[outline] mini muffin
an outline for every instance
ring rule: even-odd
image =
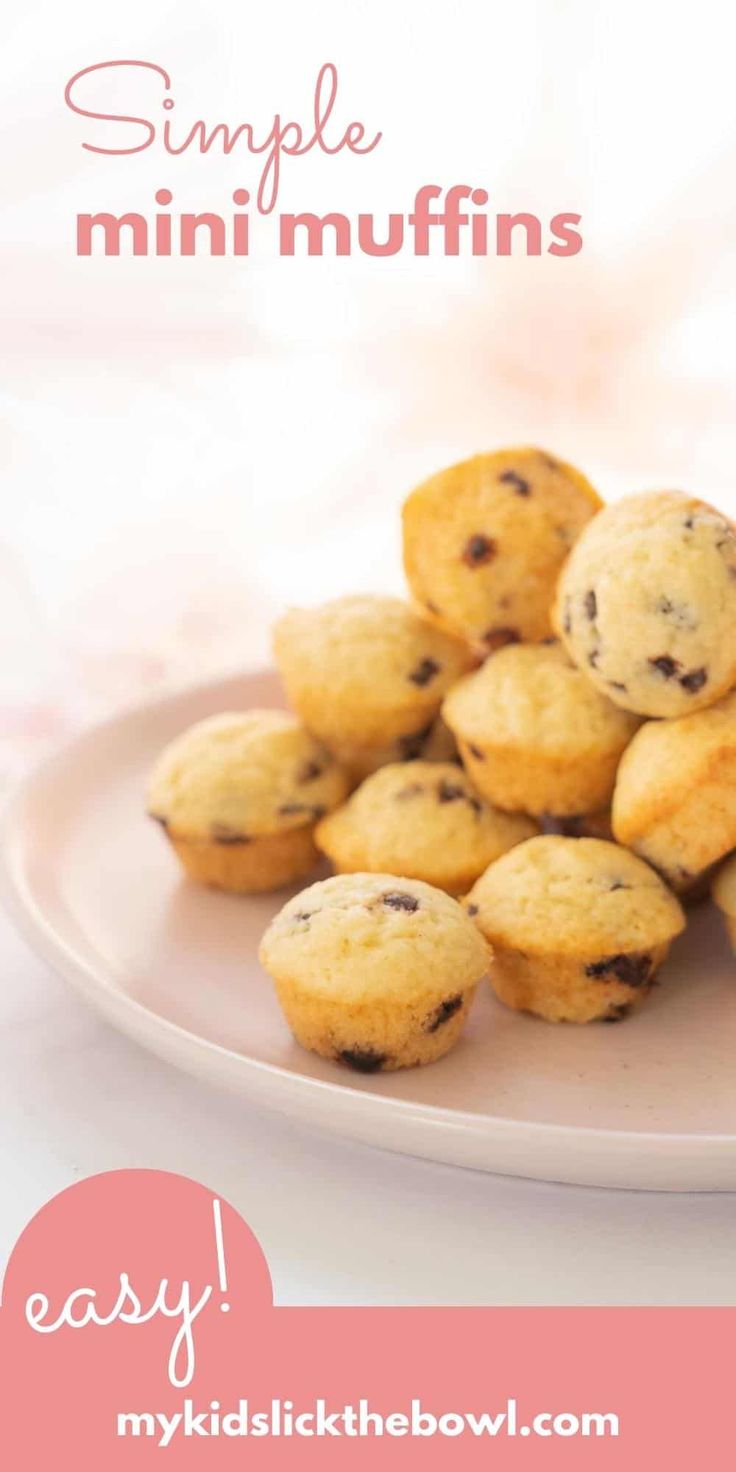
[[[638,726],[637,718],[614,705],[572,664],[558,642],[508,647],[493,655],[479,671],[466,677],[450,693],[443,706],[444,717],[458,739],[462,759],[479,791],[497,807],[540,815],[566,816],[593,813],[610,803],[619,759]]]
[[[385,766],[397,763],[409,763],[419,759],[433,763],[459,761],[457,745],[454,737],[442,719],[439,717],[430,724],[383,747],[342,746],[333,748],[339,761],[348,771],[356,784]]]
[[[278,621],[274,633],[275,656],[290,702],[310,730],[334,751],[343,755],[356,748],[363,754],[396,742],[414,743],[434,721],[446,691],[474,662],[468,648],[428,623],[401,599],[386,597],[350,595],[312,609],[290,610]]]
[[[478,455],[434,475],[411,493],[403,508],[404,565],[411,590],[423,609],[439,624],[487,652],[512,642],[541,639],[551,632],[550,611],[556,580],[565,557],[586,523],[603,504],[585,477],[572,466],[536,448],[519,448]]]
[[[353,874],[334,877],[313,885],[286,904],[267,929],[260,948],[260,961],[273,979],[287,1021],[301,1046],[366,1074],[433,1062],[449,1051],[458,1038],[478,984],[489,968],[488,946],[458,903],[445,893],[419,881],[382,874]]]
[[[455,894],[464,893],[492,861],[514,845],[534,835],[538,828],[529,818],[495,811],[474,792],[465,773],[454,764],[437,764],[421,761],[384,767],[364,782],[346,805],[324,818],[316,829],[316,844],[329,858],[338,872],[388,872],[420,879]]]
[[[345,798],[349,789],[348,777],[330,754],[288,713],[274,709],[222,714],[199,722],[166,747],[153,771],[148,794],[148,813],[161,824],[189,876],[203,883],[236,892],[267,891],[302,877],[312,869],[318,857],[313,838],[316,822]]]
[[[720,868],[713,883],[712,894],[715,903],[725,916],[728,933],[735,952],[736,950],[736,855]]]
[[[684,928],[684,915],[678,902],[655,872],[629,851],[603,840],[540,836],[518,846],[492,864],[467,896],[466,908],[494,949],[491,983],[499,998],[513,1009],[531,1012],[553,1022],[619,1021],[645,998],[674,937]]]
[[[627,498],[601,512],[584,531],[560,577],[554,619],[572,658],[602,692],[622,707],[647,716],[675,718],[712,705],[736,683],[736,531],[724,516],[703,502],[679,492],[661,492]]]
[[[621,761],[613,801],[612,818],[615,837],[653,864],[677,892],[689,893],[711,867],[736,847],[736,691],[707,710],[671,721],[650,721],[642,726]]]

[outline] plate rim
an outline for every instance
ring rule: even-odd
[[[349,1115],[367,1108],[381,1120],[401,1119],[451,1133],[521,1143],[554,1141],[569,1153],[577,1145],[591,1147],[612,1160],[632,1150],[662,1164],[696,1152],[714,1164],[728,1156],[736,1163],[736,1133],[610,1129],[589,1125],[557,1124],[542,1120],[522,1120],[358,1090],[346,1081],[320,1079],[214,1042],[149,1008],[142,1001],[113,986],[103,973],[77,953],[49,920],[28,881],[23,862],[23,815],[36,791],[84,747],[125,724],[174,707],[180,701],[221,690],[229,683],[273,675],[273,669],[264,664],[196,682],[184,681],[124,705],[100,721],[84,725],[33,766],[11,788],[0,810],[0,903],[32,951],[73,986],[90,1005],[140,1045],[182,1068],[172,1053],[183,1052],[191,1058],[215,1056],[245,1077],[268,1085],[239,1091],[289,1115],[293,1110],[277,1094],[309,1100],[339,1099],[346,1128],[320,1117],[318,1124],[332,1133],[355,1139]],[[538,1179],[574,1181],[573,1177],[540,1174],[506,1165],[497,1170]],[[383,1148],[402,1153],[418,1153],[411,1147],[387,1140]],[[655,1184],[632,1189],[695,1190],[692,1185],[659,1187]],[[700,1190],[735,1190],[736,1170],[733,1186],[703,1185]],[[308,1110],[310,1125],[317,1110]],[[196,1074],[207,1076],[206,1067]],[[491,1172],[495,1167],[477,1166]]]

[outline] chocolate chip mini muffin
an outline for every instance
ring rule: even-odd
[[[612,818],[615,837],[653,864],[678,892],[691,893],[712,866],[736,848],[736,691],[705,711],[671,721],[649,721],[641,727],[621,761],[613,799]]]
[[[557,642],[511,646],[492,655],[481,669],[463,679],[450,693],[443,706],[444,717],[458,739],[462,759],[478,790],[495,806],[534,814],[562,816],[593,813],[609,804],[621,755],[637,728],[639,720],[601,695],[572,663]]]
[[[496,811],[480,798],[461,769],[454,764],[434,764],[420,760],[412,763],[386,766],[365,781],[346,804],[321,821],[316,830],[316,845],[327,855],[338,872],[388,872],[420,879],[455,894],[464,893],[494,859],[539,830],[529,818]]]
[[[736,951],[736,855],[723,865],[718,872],[713,883],[712,890],[713,900],[724,915],[729,935],[734,951]]]
[[[604,693],[622,707],[652,717],[677,717],[711,705],[736,683],[736,531],[725,517],[703,502],[679,492],[662,492],[629,497],[601,512],[584,531],[560,576],[554,618],[572,659]]]
[[[277,623],[274,633],[275,656],[290,702],[308,727],[335,752],[344,756],[357,750],[363,758],[394,743],[412,744],[427,735],[448,689],[474,662],[467,647],[429,624],[399,598],[350,595],[314,608],[289,610]]]
[[[265,933],[260,950],[261,963],[273,979],[285,1017],[298,1041],[311,1051],[367,1074],[432,1062],[449,1051],[458,1038],[478,984],[488,970],[489,952],[485,941],[454,899],[425,883],[384,874],[339,875],[311,886],[284,906]]]
[[[510,642],[542,639],[551,631],[550,611],[556,580],[563,562],[579,533],[603,503],[585,477],[570,465],[536,448],[519,448],[478,455],[436,474],[412,492],[403,507],[404,564],[409,584],[421,607],[439,624],[487,652]]]
[[[160,823],[188,874],[202,883],[237,892],[266,891],[308,874],[319,857],[313,839],[316,822],[345,798],[350,787],[347,776],[334,759],[290,714],[273,709],[222,714],[205,720],[185,731],[164,750],[153,772],[148,793],[148,813]]]
[[[466,907],[495,952],[490,978],[498,997],[513,1009],[532,1012],[552,1022],[618,1021],[645,999],[673,938],[684,928],[684,915],[678,902],[655,872],[629,851],[603,840],[540,836],[518,846],[492,864],[466,897]]]

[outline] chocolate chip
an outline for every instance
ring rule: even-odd
[[[689,515],[685,520],[683,524],[686,530],[692,530],[694,526],[694,515]]]
[[[481,762],[485,760],[485,756],[482,750],[472,743],[468,743],[467,749],[474,759]]]
[[[476,903],[472,903],[467,906],[466,912],[469,917],[475,917],[479,912],[479,907]]]
[[[398,911],[404,911],[410,913],[416,912],[419,908],[419,901],[412,895],[405,892],[397,891],[390,891],[381,896],[381,903],[386,907]]]
[[[379,1071],[388,1060],[388,1055],[369,1049],[345,1049],[339,1051],[337,1057],[339,1061],[359,1072],[367,1074]]]
[[[462,553],[462,560],[468,566],[473,568],[487,564],[495,557],[497,549],[495,541],[480,533],[472,535],[466,543]]]
[[[445,803],[462,800],[467,802],[470,807],[476,814],[480,814],[482,810],[482,803],[475,795],[467,791],[464,786],[443,779],[438,783],[437,794],[439,803]]]
[[[499,479],[502,483],[507,484],[512,486],[517,494],[521,496],[526,497],[531,494],[531,487],[528,481],[526,480],[513,470],[507,470],[500,474]]]
[[[600,1020],[607,1023],[615,1023],[625,1019],[631,1009],[630,1003],[622,1003],[611,1008]]]
[[[420,661],[414,670],[408,675],[408,679],[413,683],[419,687],[426,687],[440,671],[441,667],[437,661],[429,657]]]
[[[210,830],[210,836],[213,842],[223,845],[235,845],[248,843],[250,840],[247,835],[233,830],[224,825],[217,824],[213,824]]]
[[[308,912],[300,911],[295,914],[294,919],[299,922],[307,922],[311,917],[314,912]]]
[[[662,595],[658,600],[655,606],[655,611],[672,622],[678,627],[691,630],[697,627],[698,621],[692,609],[685,602],[675,602],[666,595]]]
[[[725,561],[728,574],[730,578],[736,578],[736,566],[734,566],[733,557],[736,550],[736,540],[732,532],[729,532],[727,537],[716,543],[716,550],[723,555]]]
[[[648,664],[667,680],[673,678],[681,668],[680,662],[669,655],[661,655],[663,656],[649,657]]]
[[[291,802],[280,805],[277,811],[279,816],[287,817],[292,816],[303,816],[307,819],[317,821],[324,816],[327,810],[325,806],[321,804],[317,805],[311,805],[299,802]]]
[[[419,730],[401,737],[398,742],[401,759],[407,761],[416,760],[421,755],[424,744],[431,734],[434,724],[431,722]]]
[[[647,954],[629,954],[619,953],[589,964],[585,968],[585,975],[598,980],[607,981],[615,979],[631,987],[638,987],[649,982],[653,959]]]
[[[588,663],[593,668],[597,668],[600,655],[599,647],[592,650],[588,656]]]
[[[521,635],[517,628],[510,627],[494,627],[487,630],[482,636],[482,642],[490,653],[508,645],[521,642]]]
[[[300,784],[306,784],[315,780],[323,774],[324,769],[322,765],[314,761],[307,761],[299,770],[297,774],[297,782]]]
[[[425,1032],[434,1033],[453,1016],[457,1013],[462,1006],[463,999],[462,995],[458,994],[444,1000],[430,1016],[425,1024]]]
[[[568,815],[561,817],[546,812],[542,816],[542,826],[544,834],[553,835],[560,835],[572,838],[579,838],[587,835],[585,816]]]
[[[583,601],[586,614],[589,620],[592,621],[597,617],[597,599],[594,589],[590,589],[586,594]]]
[[[407,762],[415,761],[420,758],[422,754],[422,742],[408,744],[402,747],[400,760]]]
[[[395,795],[395,800],[402,801],[414,796],[421,794],[424,790],[420,783],[414,782],[400,789]]]
[[[452,783],[443,778],[439,783],[437,789],[437,795],[440,803],[446,803],[464,799],[468,796],[467,792],[461,785]]]
[[[707,671],[703,666],[699,668],[691,671],[680,677],[679,683],[687,692],[692,694],[696,693],[703,687],[707,680],[708,676]]]

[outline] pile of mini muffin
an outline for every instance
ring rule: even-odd
[[[362,1072],[433,1062],[453,1047],[484,976],[507,1006],[556,1022],[619,1021],[644,1001],[672,941],[686,926],[683,904],[712,890],[736,940],[736,820],[736,531],[724,514],[678,491],[633,495],[607,507],[580,471],[539,449],[520,448],[479,455],[431,478],[412,492],[403,508],[404,562],[412,600],[356,595],[284,614],[273,633],[276,661],[292,711],[252,710],[216,715],[185,732],[163,752],[152,777],[148,803],[190,877],[241,894],[294,885],[325,856],[335,872],[290,898],[268,927],[259,952],[295,1037],[304,1047]]]

